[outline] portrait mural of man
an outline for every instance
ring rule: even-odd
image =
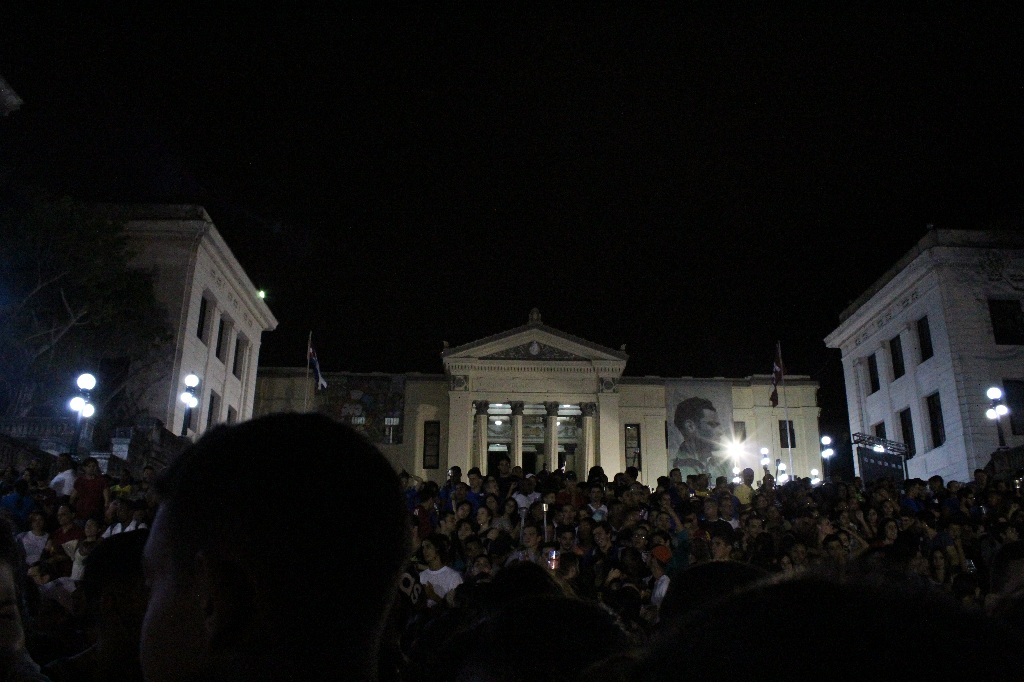
[[[667,384],[668,470],[678,467],[683,475],[708,473],[711,483],[718,475],[732,479],[732,464],[726,452],[732,426],[732,408],[730,383],[725,384],[697,381],[676,381]]]

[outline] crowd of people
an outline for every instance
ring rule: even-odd
[[[933,476],[926,480],[829,481],[815,486],[807,479],[778,484],[745,468],[738,484],[674,469],[647,486],[633,467],[610,478],[596,465],[585,476],[559,471],[526,472],[503,457],[489,474],[452,467],[443,485],[394,471],[379,452],[350,429],[319,416],[282,414],[210,431],[162,473],[101,475],[96,461],[61,456],[53,476],[5,471],[0,492],[0,606],[11,605],[21,629],[2,632],[8,678],[47,677],[60,680],[202,679],[575,680],[668,680],[705,679],[856,680],[1018,679],[1022,676],[1023,506],[1020,481],[994,480],[981,469],[967,485]]]

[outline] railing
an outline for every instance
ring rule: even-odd
[[[11,439],[6,442],[0,442],[0,466],[24,463],[30,454],[39,461],[48,460],[60,452],[69,451],[76,433],[76,421],[72,419],[56,418],[32,418],[0,417],[0,435]],[[111,454],[116,457],[116,464],[126,463],[135,473],[148,463],[159,469],[167,465],[184,449],[191,444],[191,440],[179,436],[165,428],[160,422],[152,419],[135,425],[116,428],[111,439]],[[90,431],[91,427],[84,423],[84,434]]]
[[[76,432],[76,421],[60,418],[0,417],[0,433],[17,438],[29,438],[66,437],[71,438]]]
[[[895,454],[909,459],[913,454],[905,444],[879,437],[856,432],[852,436],[852,444],[861,446],[874,447],[881,446],[888,453]]]

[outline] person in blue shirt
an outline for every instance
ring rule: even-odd
[[[36,509],[36,503],[29,494],[29,486],[27,481],[19,478],[14,484],[14,491],[0,499],[0,509],[9,513],[19,532],[28,530],[29,515]]]
[[[913,478],[906,484],[904,496],[900,500],[900,504],[901,508],[909,508],[916,514],[924,510],[924,504],[922,499],[925,489],[926,484],[924,480],[917,478]]]

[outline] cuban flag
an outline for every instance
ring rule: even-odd
[[[310,366],[314,369],[317,383],[317,389],[324,389],[328,387],[328,383],[322,375],[316,353],[313,347],[309,344],[308,353],[308,359]]]
[[[779,405],[778,384],[783,382],[783,364],[781,358],[781,353],[780,342],[777,342],[776,354],[773,366],[772,377],[772,391],[770,397],[770,401],[773,408]]]

